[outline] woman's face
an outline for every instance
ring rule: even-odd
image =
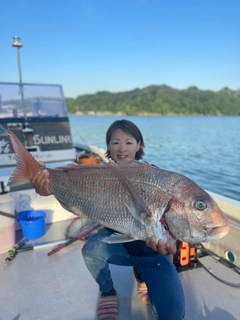
[[[137,143],[136,139],[132,136],[120,129],[118,129],[113,132],[108,147],[108,149],[111,155],[112,160],[117,161],[130,160],[134,160],[135,158],[136,152],[139,150],[140,146],[140,142]]]

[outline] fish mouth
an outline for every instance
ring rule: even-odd
[[[179,240],[191,243],[192,244],[197,244],[203,242],[209,242],[217,240],[227,235],[230,229],[230,225],[228,224],[222,226],[211,228],[205,229],[204,232],[197,236],[195,234],[194,236],[188,235],[189,236],[178,237]]]
[[[227,224],[219,227],[212,228],[207,230],[208,235],[211,237],[213,237],[217,239],[221,238],[227,235],[230,229],[230,226],[231,225]]]

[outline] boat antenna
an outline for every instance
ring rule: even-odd
[[[29,124],[28,124],[26,112],[26,107],[24,97],[24,93],[22,79],[21,65],[20,56],[20,49],[23,45],[21,41],[21,38],[17,36],[16,35],[13,39],[12,46],[16,48],[17,54],[18,65],[19,75],[19,85],[22,103],[22,105],[24,116],[25,122],[24,127],[22,130],[22,131],[24,142],[25,147],[30,147],[33,145],[32,138],[32,133],[33,131]]]
[[[12,46],[16,48],[17,54],[18,65],[19,77],[19,85],[20,91],[22,102],[22,104],[24,112],[24,117],[26,121],[26,113],[24,101],[24,96],[22,80],[21,64],[20,57],[20,48],[24,45],[21,42],[21,41],[20,37],[14,36],[13,39]]]

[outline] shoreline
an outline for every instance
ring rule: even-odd
[[[171,113],[167,114],[151,113],[146,112],[135,114],[127,114],[123,112],[119,112],[115,113],[109,111],[103,112],[88,111],[84,112],[76,111],[78,112],[73,113],[69,113],[69,115],[84,116],[145,116],[154,117],[158,116],[161,117],[182,116],[190,116],[188,117],[197,116],[201,117],[208,116],[218,117],[227,116],[225,117],[231,116],[238,117],[238,115],[230,115],[216,114],[218,115],[212,114],[185,114]]]

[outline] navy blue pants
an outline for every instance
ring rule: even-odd
[[[104,232],[102,233],[98,233],[90,237],[83,247],[82,252],[85,263],[92,276],[98,284],[101,292],[106,292],[112,289],[113,285],[113,282],[109,268],[109,264],[113,264],[121,266],[132,266],[136,267],[138,272],[148,288],[148,293],[153,313],[158,320],[180,320],[184,319],[185,311],[185,306],[184,295],[181,283],[175,267],[168,255],[161,255],[150,257],[137,257],[129,255],[123,244],[108,244],[100,240],[112,233],[110,232]]]

